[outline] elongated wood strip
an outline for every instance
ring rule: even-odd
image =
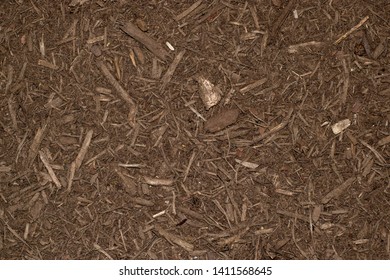
[[[199,6],[202,2],[202,0],[200,0],[196,2],[188,8],[181,13],[175,17],[173,18],[177,21],[179,21],[187,16]]]
[[[164,75],[162,79],[162,84],[161,89],[163,90],[168,83],[169,83],[172,78],[175,71],[178,65],[182,59],[185,53],[185,49],[177,54],[173,61]]]
[[[174,182],[174,180],[169,178],[168,179],[162,178],[153,178],[148,176],[144,176],[144,179],[145,183],[146,183],[153,186],[160,186],[158,185],[168,186],[172,185]]]
[[[113,259],[101,246],[96,243],[94,243],[93,246],[95,249],[107,257],[108,259],[113,260]]]
[[[3,223],[7,226],[8,230],[18,239],[29,248],[32,249],[28,243],[11,227],[5,220],[1,219]]]
[[[192,210],[179,206],[177,206],[176,209],[181,212],[190,217],[195,218],[199,220],[203,220],[204,218],[204,216],[203,215],[196,212]]]
[[[255,82],[244,87],[240,89],[240,91],[242,94],[246,93],[251,90],[255,89],[255,88],[260,86],[267,82],[268,79],[267,78],[263,78],[259,80],[258,80]]]
[[[291,108],[288,113],[284,121],[274,127],[269,131],[258,136],[253,139],[251,144],[255,144],[260,141],[268,137],[286,127],[288,123],[293,112],[293,109]]]
[[[291,218],[298,219],[304,221],[308,223],[310,222],[310,220],[309,218],[305,216],[300,214],[287,211],[279,209],[276,212],[281,215],[283,215]]]
[[[328,203],[331,200],[338,197],[339,196],[356,180],[354,179],[356,178],[352,177],[346,180],[346,181],[336,188],[331,191],[322,198],[321,203],[324,204]]]
[[[240,113],[239,109],[233,108],[235,109],[226,109],[215,115],[207,120],[205,124],[205,130],[213,133],[221,130],[235,123]]]
[[[138,197],[130,197],[126,199],[128,200],[128,201],[132,203],[145,206],[150,206],[148,207],[154,206],[154,202],[149,200]]]
[[[360,22],[345,33],[338,38],[334,43],[336,45],[338,44],[345,39],[354,32],[362,26],[369,18],[369,16],[365,16]]]
[[[48,159],[46,155],[43,151],[39,151],[39,155],[41,160],[46,168],[52,180],[59,190],[62,187],[60,182],[53,169],[50,164]]]
[[[109,82],[116,90],[119,94],[121,98],[125,101],[132,107],[136,106],[135,105],[135,104],[131,97],[115,78],[108,69],[104,62],[100,60],[97,60],[96,64],[100,69],[102,73],[107,79]]]
[[[28,167],[32,164],[36,157],[38,153],[39,148],[43,139],[44,135],[45,132],[47,127],[47,123],[45,123],[42,127],[38,128],[38,129],[35,135],[32,143],[29,150],[27,161],[27,167]]]
[[[296,0],[290,0],[289,2],[282,11],[281,13],[274,23],[271,29],[271,36],[276,36],[276,35],[285,21],[288,15],[293,8],[294,4],[295,4]]]
[[[159,234],[170,242],[174,243],[174,244],[178,245],[187,251],[189,251],[190,252],[194,250],[194,245],[182,239],[175,235],[170,233],[158,226],[155,226],[155,227]]]
[[[121,29],[127,34],[144,45],[147,48],[158,57],[163,60],[167,59],[168,53],[161,44],[160,44],[151,37],[142,31],[136,26],[130,22],[128,22],[122,26]]]
[[[86,154],[92,138],[93,134],[93,130],[89,130],[85,138],[81,148],[75,160],[75,169],[77,170],[79,169]]]

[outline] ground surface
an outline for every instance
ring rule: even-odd
[[[231,1],[106,1],[102,0],[46,1],[3,0],[0,7],[0,259],[390,259],[390,49],[390,3],[386,1],[341,0],[295,1],[273,0]],[[202,95],[221,94],[221,100],[209,109]],[[340,122],[348,125],[333,133],[334,125]]]

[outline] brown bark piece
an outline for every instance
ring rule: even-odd
[[[165,74],[161,79],[162,83],[161,89],[164,89],[168,83],[169,83],[173,76],[176,69],[183,57],[185,53],[185,50],[179,52],[176,56],[171,64]]]
[[[296,0],[290,0],[283,10],[282,11],[277,19],[276,19],[271,28],[271,35],[272,37],[276,36],[286,19],[290,12],[293,8],[294,4],[295,4]]]
[[[211,132],[215,132],[219,131],[236,122],[240,112],[238,109],[229,109],[221,112],[215,115],[206,121],[205,128],[205,130]]]
[[[159,234],[170,242],[180,246],[181,247],[187,251],[191,252],[192,251],[194,250],[194,245],[182,239],[176,235],[174,234],[172,234],[167,231],[163,229],[159,226],[155,226],[155,227]]]
[[[161,44],[158,43],[158,42],[142,31],[136,26],[130,22],[128,22],[122,26],[121,29],[127,34],[132,37],[136,40],[143,44],[147,48],[158,57],[163,60],[167,59],[168,53]]]
[[[326,204],[331,200],[340,196],[355,180],[355,178],[354,177],[347,179],[345,182],[338,187],[337,187],[324,196],[321,201],[322,204]]]

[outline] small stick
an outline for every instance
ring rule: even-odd
[[[255,25],[256,29],[256,30],[260,30],[260,26],[257,14],[256,6],[254,5],[250,5],[249,8]]]
[[[3,222],[7,227],[10,232],[18,239],[29,248],[32,249],[26,241],[11,227],[5,220],[1,219]]]
[[[287,116],[284,121],[274,127],[269,131],[258,136],[253,139],[251,143],[252,145],[268,137],[286,127],[288,123],[293,112],[293,108],[292,107],[289,111]]]
[[[27,62],[24,62],[21,70],[17,79],[17,81],[20,81],[24,79],[26,69],[27,65]]]
[[[345,181],[339,186],[334,189],[324,196],[321,201],[322,204],[326,204],[331,200],[334,198],[336,198],[342,194],[355,180],[355,179],[353,176]]]
[[[15,131],[18,129],[17,124],[17,118],[14,104],[13,99],[13,95],[11,94],[8,100],[8,106],[9,112],[11,117],[12,125]],[[8,65],[8,73],[7,82],[5,86],[5,93],[7,93],[12,83],[14,74],[14,70],[12,66],[10,65]]]
[[[92,138],[93,134],[93,130],[90,130],[88,131],[83,143],[78,155],[77,156],[75,160],[75,169],[77,170],[79,169],[86,154]]]
[[[115,78],[108,69],[104,62],[100,60],[99,59],[96,63],[97,65],[100,69],[102,73],[107,79],[112,86],[116,89],[122,99],[128,103],[131,107],[135,107],[135,103],[134,102],[127,92],[125,90]]]
[[[149,207],[154,206],[154,202],[149,200],[138,197],[128,197],[127,200],[132,203],[140,205],[147,206]]]
[[[381,146],[385,145],[389,143],[390,143],[390,135],[388,136],[387,136],[383,138],[378,141],[378,145]]]
[[[39,154],[40,158],[48,172],[52,180],[59,190],[62,187],[60,182],[55,174],[53,169],[49,163],[49,161],[46,155],[43,151],[39,151]]]
[[[350,35],[362,26],[369,18],[369,16],[367,16],[363,18],[358,24],[353,27],[348,31],[339,37],[334,43],[336,45],[340,43],[340,42],[344,40]]]
[[[384,157],[374,148],[364,141],[362,140],[359,141],[366,147],[372,151],[381,164],[386,164],[386,161]]]
[[[209,19],[215,15],[216,15],[219,10],[225,7],[223,4],[219,3],[217,0],[215,6],[208,10],[208,12],[195,23],[198,25],[202,24],[203,22]]]
[[[91,158],[87,161],[86,160],[85,165],[89,165],[89,164],[97,159],[103,155],[108,151],[106,150],[104,150],[95,156]]]
[[[346,102],[348,94],[348,90],[350,82],[349,77],[349,72],[346,60],[344,58],[342,61],[344,73],[343,90],[342,94],[341,95],[341,103],[344,105]]]
[[[163,90],[165,87],[170,81],[178,65],[183,57],[185,53],[185,50],[179,52],[176,56],[166,72],[162,78],[162,84],[161,89]]]
[[[8,105],[9,113],[11,117],[12,125],[13,129],[16,131],[18,130],[17,119],[17,115],[16,113],[14,104],[13,95],[11,95],[8,100]]]
[[[153,178],[152,177],[144,176],[144,179],[145,183],[154,186],[162,185],[165,186],[169,186],[173,184],[175,180],[171,179]]]
[[[309,218],[305,216],[300,214],[287,211],[278,209],[276,212],[277,212],[277,214],[283,215],[291,218],[298,219],[304,221],[308,223],[310,223],[310,219]]]
[[[91,131],[88,131],[81,148],[76,158],[71,164],[68,176],[68,180],[67,191],[70,192],[72,186],[75,173],[80,167],[89,147],[93,134],[93,130],[89,130]]]
[[[188,8],[181,13],[175,17],[173,18],[177,21],[179,21],[187,16],[199,6],[202,2],[202,0],[199,0],[196,2]]]
[[[187,102],[182,96],[182,100],[185,102],[184,106],[187,107],[193,112],[201,119],[206,122],[207,121],[206,118],[205,118],[192,106],[190,105],[192,104],[190,100],[190,102]]]
[[[14,70],[12,66],[10,65],[8,65],[8,71],[7,82],[5,86],[5,93],[7,93],[12,83],[13,79]]]
[[[33,162],[38,153],[39,147],[40,146],[44,135],[47,125],[46,123],[43,127],[38,128],[32,143],[29,150],[27,161],[27,166],[29,167]]]
[[[194,250],[194,245],[182,239],[175,235],[168,232],[160,227],[156,225],[155,227],[159,234],[163,237],[170,242],[180,246],[181,247],[187,251],[191,252],[192,251]]]
[[[320,47],[325,45],[325,43],[324,42],[314,41],[308,41],[310,42],[301,43],[293,45],[290,45],[287,50],[287,52],[291,54],[296,53],[298,53],[300,50],[311,47],[320,48]]]
[[[127,22],[126,24],[121,27],[122,31],[123,31],[130,36],[141,43],[153,53],[158,57],[163,60],[167,59],[168,53],[164,48],[164,47],[148,35],[142,31],[136,26],[130,22]]]
[[[126,192],[130,193],[131,195],[135,195],[137,192],[137,190],[135,182],[124,173],[120,172],[122,171],[117,168],[114,168],[115,173],[117,174],[122,181],[123,183],[126,188]]]
[[[203,215],[196,212],[192,210],[179,206],[177,206],[176,209],[184,214],[188,216],[199,220],[203,220],[204,219]]]
[[[286,6],[282,11],[280,15],[276,20],[273,25],[271,29],[271,37],[275,36],[285,21],[288,15],[292,9],[294,5],[296,0],[290,0],[288,4]]]
[[[187,167],[184,174],[183,183],[186,181],[188,175],[193,162],[195,157],[196,153],[194,150],[191,156]]]
[[[258,80],[255,82],[244,87],[240,89],[240,91],[242,94],[247,93],[247,92],[260,86],[267,82],[268,79],[267,78],[263,78],[259,80]]]
[[[56,65],[55,65],[52,63],[42,59],[39,59],[38,61],[38,65],[41,66],[54,70],[58,70],[60,68]]]
[[[95,244],[93,245],[95,249],[107,257],[108,259],[113,260],[113,259],[105,250],[101,248],[102,247],[97,244],[97,243],[93,243]]]
[[[172,190],[172,212],[175,216],[177,214],[176,209],[176,195],[175,191]]]
[[[76,169],[76,166],[75,162],[72,162],[70,168],[68,176],[68,182],[67,191],[70,192],[71,190]]]

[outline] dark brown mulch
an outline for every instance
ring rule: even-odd
[[[102,0],[30,1],[0,1],[0,259],[390,259],[390,58],[390,3],[384,0],[326,1],[263,0],[237,1],[106,1]]]

